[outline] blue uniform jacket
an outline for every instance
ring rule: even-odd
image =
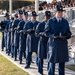
[[[42,36],[39,34],[43,32],[44,32],[45,24],[46,26],[46,21],[42,21],[44,22],[39,23],[36,29],[37,36],[40,36],[39,42],[38,45],[38,57],[42,59],[46,59],[47,57],[47,45],[48,37]]]
[[[10,49],[10,44],[9,46],[10,42],[10,38],[9,40],[10,36],[10,34],[8,30],[9,28],[10,22],[9,18],[8,20],[5,20],[5,25],[6,23],[5,27],[4,36],[5,40],[4,38],[5,42],[6,49]]]
[[[35,22],[29,21],[25,24],[24,29],[27,35],[26,44],[26,51],[29,52],[37,52],[38,44],[39,37],[38,39],[35,35],[36,26],[37,26],[39,22],[37,21]],[[32,31],[28,30],[30,29],[34,30]]]
[[[20,35],[19,36],[19,50],[23,50],[22,51],[26,50],[26,33],[25,35],[23,31],[21,32],[19,31],[23,30],[24,24],[25,26],[25,21],[21,20],[23,21],[20,21],[17,27],[18,30]]]
[[[48,43],[49,43],[48,49],[49,47],[48,56],[48,61],[53,63],[57,63],[66,62],[69,60],[68,48],[68,44],[67,39],[71,38],[71,34],[69,26],[68,21],[63,18],[62,18],[61,22],[57,22],[56,18],[55,17],[51,19],[47,22],[45,29],[45,34],[48,38],[49,37]],[[62,38],[57,38],[59,37],[55,38],[55,36],[59,36],[61,32],[61,36],[65,36]]]
[[[14,46],[17,46],[18,49],[19,46],[19,33],[17,33],[17,30],[18,29],[16,29],[14,33]],[[13,31],[16,27],[17,28],[17,27],[20,21],[22,21],[22,19],[16,19],[13,23],[12,27],[13,25]]]

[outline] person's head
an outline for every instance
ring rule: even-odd
[[[28,12],[24,12],[23,14],[23,18],[24,20],[28,20]]]
[[[11,22],[15,21],[14,20],[14,17],[11,17]]]
[[[63,14],[63,11],[66,11],[62,9],[64,8],[60,5],[57,5],[56,8],[55,12],[55,16],[58,18],[62,18]]]
[[[17,12],[14,16],[15,20],[16,19],[18,18],[18,14]]]
[[[36,12],[34,11],[32,11],[32,20],[35,21],[36,21],[36,17],[38,16]]]
[[[18,18],[21,19],[23,18],[23,12],[24,11],[20,10],[18,12]]]
[[[5,13],[5,17],[4,15],[5,19],[9,19],[9,16],[11,16],[7,13]]]
[[[51,16],[51,12],[49,11],[45,11],[45,20],[48,21],[49,20]]]

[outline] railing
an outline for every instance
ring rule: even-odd
[[[73,41],[73,43],[68,47],[69,49],[69,56],[70,60],[73,59],[74,59],[74,65],[75,63],[75,41]],[[70,29],[72,33],[72,36],[70,41],[73,39],[75,39],[75,19],[69,22]]]

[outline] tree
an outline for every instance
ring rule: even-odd
[[[15,10],[24,6],[27,6],[32,4],[32,2],[22,1],[18,2],[20,1],[13,1],[13,10]],[[4,9],[5,11],[5,8],[8,12],[9,8],[9,2],[7,1],[1,2],[0,0],[0,9]]]
[[[58,0],[53,0],[52,2],[53,4],[58,2],[56,1]]]

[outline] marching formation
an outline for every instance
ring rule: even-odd
[[[67,39],[70,39],[71,38],[71,34],[69,26],[68,21],[62,17],[63,15],[63,11],[64,11],[62,6],[61,5],[57,5],[55,12],[55,15],[52,19],[51,16],[51,12],[49,11],[45,11],[45,13],[44,17],[45,17],[44,21],[40,22],[36,20],[37,16],[38,16],[36,12],[34,11],[31,12],[31,20],[28,20],[29,15],[28,12],[27,12],[20,10],[10,19],[9,16],[10,16],[7,12],[5,15],[5,19],[3,22],[2,20],[0,24],[2,35],[2,51],[4,51],[4,47],[6,49],[6,53],[9,55],[11,55],[12,59],[13,57],[15,62],[18,58],[19,59],[19,63],[22,64],[23,56],[26,60],[26,64],[25,69],[30,68],[31,63],[33,62],[32,59],[32,53],[35,52],[36,54],[36,65],[38,68],[38,73],[39,71],[40,75],[43,75],[43,65],[44,61],[42,60],[47,59],[48,61],[48,65],[47,69],[48,71],[48,75],[55,75],[55,64],[58,63],[59,63],[59,69],[58,67],[59,73],[59,75],[65,75],[65,62],[68,62],[69,61],[68,50],[68,44]]]

